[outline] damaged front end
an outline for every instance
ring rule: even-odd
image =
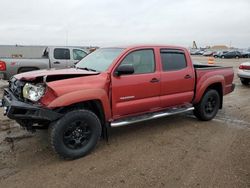
[[[88,71],[73,69],[66,69],[64,70],[43,70],[24,73],[16,75],[9,80],[9,87],[4,90],[4,96],[0,102],[0,106],[4,108],[4,114],[11,119],[16,120],[20,125],[28,130],[32,130],[40,128],[46,128],[52,122],[58,119],[64,115],[60,113],[61,107],[50,109],[52,108],[47,107],[50,103],[58,97],[58,93],[55,93],[54,89],[49,86],[52,83],[59,82],[63,80],[69,80],[87,76],[96,75],[100,73]],[[63,81],[62,88],[63,92],[66,87],[72,86],[72,84],[67,84]],[[78,87],[76,85],[76,90]]]
[[[58,119],[63,115],[51,109],[48,109],[41,105],[42,104],[32,102],[32,100],[28,99],[30,97],[24,97],[25,92],[28,88],[25,89],[25,84],[27,88],[26,82],[12,78],[9,82],[9,88],[5,88],[4,91],[3,99],[1,101],[1,105],[4,109],[4,115],[5,115],[9,118],[15,120],[22,126],[28,130],[33,130],[36,128],[40,128],[49,124],[49,123]],[[37,97],[32,98],[37,100]]]

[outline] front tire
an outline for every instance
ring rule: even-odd
[[[92,112],[88,110],[75,110],[67,113],[60,119],[50,125],[50,142],[53,150],[61,157],[65,159],[74,159],[82,157],[90,153],[95,147],[101,135],[101,124],[97,116]]]
[[[216,115],[218,111],[220,104],[220,98],[219,94],[216,90],[210,89],[212,90],[209,90],[205,93],[200,102],[200,103],[195,106],[194,115],[200,120],[204,121],[208,121],[214,118]]]

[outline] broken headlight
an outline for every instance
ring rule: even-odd
[[[45,91],[45,87],[41,84],[34,85],[29,83],[26,83],[23,88],[23,97],[30,100],[35,102],[37,101],[44,95]]]

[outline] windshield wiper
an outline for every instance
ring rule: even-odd
[[[87,71],[98,72],[97,70],[85,67],[77,67],[75,66],[76,69],[87,70]]]

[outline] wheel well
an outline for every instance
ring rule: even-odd
[[[39,68],[35,67],[21,67],[18,69],[18,73],[26,72],[35,70],[39,70]]]
[[[204,93],[205,95],[206,91],[211,90],[209,89],[214,89],[215,90],[219,93],[220,99],[220,110],[222,108],[223,102],[223,89],[221,88],[223,88],[221,83],[215,83],[211,85],[206,89],[205,93]]]
[[[59,112],[64,113],[65,113],[71,110],[76,109],[86,109],[91,111],[96,114],[100,121],[103,127],[103,124],[104,126],[106,122],[105,119],[105,115],[104,110],[102,104],[100,100],[89,100],[91,101],[86,101],[78,103],[73,104],[69,106],[63,108],[59,110]]]

